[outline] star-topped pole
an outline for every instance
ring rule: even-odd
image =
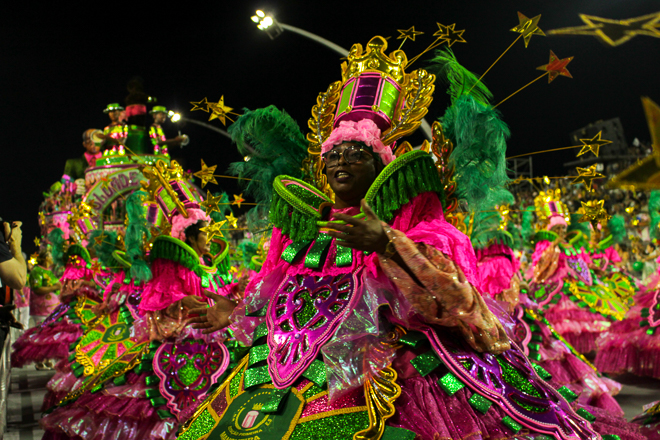
[[[580,18],[586,25],[580,26],[555,29],[548,31],[548,35],[589,35],[597,38],[606,44],[614,47],[622,44],[639,35],[648,36],[656,38],[660,38],[660,11],[650,14],[638,17],[621,20],[603,18],[584,14],[579,14]]]
[[[231,202],[231,205],[236,205],[240,208],[242,203],[245,202],[245,198],[244,200],[243,195],[242,193],[238,196],[234,194],[233,197],[234,197],[234,201]]]
[[[577,155],[578,157],[590,151],[597,157],[599,156],[599,148],[604,145],[610,144],[612,141],[608,140],[601,139],[602,131],[599,131],[596,136],[591,139],[579,139],[582,143],[582,148]]]
[[[477,80],[470,90],[471,91],[497,63],[516,43],[522,37],[524,41],[525,47],[526,49],[533,35],[545,36],[545,34],[538,26],[541,16],[540,14],[530,19],[520,12],[518,12],[518,16],[519,24],[510,30],[511,31],[520,34],[500,55]]]
[[[249,181],[253,179],[240,177],[223,175],[214,174],[217,167],[217,165],[210,166],[210,167],[206,165],[203,159],[201,161],[201,170],[192,174],[202,180],[202,189],[209,183],[218,184],[216,178],[224,178],[240,180],[245,180]]]
[[[447,26],[437,22],[438,30],[432,35],[436,37],[436,40],[420,53],[408,61],[406,66],[409,67],[424,54],[436,48],[445,43],[450,47],[456,42],[466,43],[466,40],[462,36],[465,30],[455,30],[456,23]]]
[[[222,220],[224,221],[210,223],[208,226],[199,229],[207,234],[206,243],[210,243],[216,236],[222,237],[224,236],[221,231],[222,226],[226,223],[226,220]]]
[[[401,29],[397,29],[400,35],[396,38],[399,39],[404,39],[399,47],[399,51],[400,50],[408,38],[409,39],[415,42],[415,38],[417,35],[421,35],[425,33],[417,31],[416,31],[414,26],[411,26],[409,29],[405,30]]]
[[[543,70],[545,72],[516,91],[498,103],[493,108],[497,107],[521,91],[535,82],[548,75],[548,83],[550,83],[557,77],[561,75],[572,78],[572,76],[566,67],[573,59],[575,57],[570,57],[561,59],[555,55],[553,51],[550,51],[550,58],[548,64],[537,67],[537,70]]]
[[[595,164],[590,167],[584,168],[577,167],[578,177],[571,183],[575,184],[584,183],[588,190],[591,191],[592,183],[593,180],[603,178],[606,176],[597,172],[596,169],[597,165]]]
[[[233,112],[233,108],[226,106],[224,102],[224,95],[222,95],[218,102],[209,102],[206,97],[200,101],[196,102],[189,102],[194,105],[191,111],[199,110],[210,113],[209,120],[210,121],[214,119],[219,119],[222,124],[226,126],[226,120],[235,121],[228,115],[241,116],[237,113]]]
[[[222,199],[222,195],[217,196],[213,196],[209,190],[207,190],[207,199],[200,203],[200,206],[205,209],[206,214],[210,214],[210,213],[215,211],[220,212],[219,205]]]
[[[196,102],[189,102],[194,106],[191,110],[191,111],[195,111],[200,110],[208,113],[209,111],[209,104],[206,97],[201,100],[202,101]]]

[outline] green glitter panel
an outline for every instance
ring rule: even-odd
[[[355,81],[348,83],[342,92],[342,96],[337,111],[338,115],[344,112],[349,105],[352,92],[355,85]]]
[[[117,377],[113,380],[113,384],[116,386],[121,386],[126,384],[127,382],[126,376],[124,375],[122,375]]]
[[[575,393],[565,386],[563,386],[559,388],[558,387],[557,392],[560,394],[569,402],[572,402],[577,399],[578,396]]]
[[[369,419],[367,411],[353,413],[341,414],[311,421],[297,425],[291,435],[290,440],[308,440],[312,439],[335,440],[344,440],[353,438],[353,434],[368,427],[369,423]]]
[[[403,428],[399,428],[390,426],[386,426],[381,440],[415,440],[417,436],[416,433]]]
[[[422,332],[411,331],[401,337],[398,342],[400,342],[411,347],[416,348],[419,344],[421,342],[426,340],[426,337]]]
[[[515,434],[519,432],[522,428],[522,425],[518,423],[513,419],[509,416],[506,416],[502,418],[502,423]]]
[[[290,244],[284,251],[281,256],[282,260],[286,261],[286,262],[291,264],[297,257],[301,252],[309,246],[310,241],[299,241]]]
[[[253,342],[255,342],[261,338],[266,336],[268,334],[268,330],[266,322],[261,322],[263,323],[259,324],[255,330],[253,337]]]
[[[536,343],[530,343],[529,345],[528,343],[528,348],[532,351],[534,351],[538,352],[540,347],[540,345]]]
[[[454,394],[465,386],[461,380],[456,376],[452,372],[448,373],[438,380],[438,385],[450,396]]]
[[[500,356],[495,356],[502,369],[502,377],[508,384],[514,386],[518,390],[528,395],[539,398],[543,397],[524,376],[505,360]]]
[[[576,411],[579,416],[590,422],[594,422],[596,419],[596,417],[584,408],[580,408]]]
[[[384,113],[391,119],[393,118],[395,107],[398,101],[400,92],[396,88],[396,87],[386,80],[383,82],[381,99],[379,105],[380,110]]]
[[[147,389],[145,390],[145,394],[146,398],[150,399],[154,398],[161,397],[161,393],[160,392],[157,388],[152,388],[154,389]]]
[[[534,363],[532,363],[532,365],[536,372],[542,379],[547,381],[551,379],[552,377],[553,376],[542,367],[538,364]]]
[[[237,396],[240,390],[241,380],[243,378],[243,374],[236,374],[231,380],[229,384],[229,395],[232,399],[233,398]]]
[[[154,386],[160,383],[160,379],[159,377],[154,375],[155,376],[147,376],[145,379],[145,384],[148,386]]]
[[[308,390],[303,393],[303,397],[307,400],[308,400],[317,395],[324,392],[324,390],[320,387],[315,384],[312,384]]]
[[[271,393],[271,400],[262,407],[261,412],[266,413],[273,413],[278,411],[282,402],[290,391],[291,387],[286,387],[288,388],[282,390],[276,389]]]
[[[310,268],[317,269],[323,264],[324,258],[323,258],[333,238],[327,234],[319,234],[313,245],[308,253],[305,258],[305,267]]]
[[[251,348],[249,354],[249,359],[248,366],[251,366],[259,362],[266,360],[269,353],[269,348],[267,344],[256,346]]]
[[[469,401],[470,405],[485,415],[493,403],[479,394],[475,393],[469,398],[468,403]]]
[[[295,181],[292,183],[286,179],[288,181],[282,181],[287,191],[297,198],[305,204],[313,208],[318,212],[318,208],[324,203],[328,201],[327,200],[312,192],[309,188],[298,185]],[[319,217],[320,219],[320,212]]]
[[[300,291],[296,296],[294,300],[300,300],[302,303],[302,307],[296,312],[294,312],[293,317],[298,328],[303,328],[318,312],[314,304],[314,300],[311,298],[311,294],[309,290],[305,289]]]
[[[163,406],[167,404],[167,400],[165,398],[161,397],[157,397],[157,398],[150,399],[150,404],[151,402],[152,407],[157,408]]]
[[[441,360],[437,356],[433,351],[429,351],[414,358],[410,362],[414,368],[418,371],[421,376],[425,376],[434,370],[442,364]]]
[[[327,380],[325,364],[321,360],[315,359],[303,374],[303,377],[313,382],[319,386],[323,386]]]
[[[246,370],[244,374],[244,388],[249,388],[258,385],[266,383],[272,381],[268,372],[268,368],[265,364],[264,366],[251,368]]]
[[[336,267],[346,267],[351,265],[353,261],[353,256],[352,249],[341,245],[337,245],[336,248],[337,252],[336,259]]]
[[[170,418],[174,418],[174,416],[167,410],[157,410],[157,413],[161,420],[167,419]]]
[[[621,440],[620,436],[616,435],[603,435],[602,438],[602,440]]]
[[[530,351],[528,357],[533,360],[537,361],[541,361],[542,357],[540,353],[534,351]]]

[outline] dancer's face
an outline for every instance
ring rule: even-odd
[[[352,148],[360,150],[361,146],[354,142],[345,142],[335,147],[325,157],[329,159],[326,163],[325,172],[327,176],[328,182],[335,194],[335,203],[336,207],[341,208],[352,206],[359,206],[361,201],[374,181],[377,175],[374,159],[371,153],[365,150],[361,151],[357,155],[355,151],[351,154],[344,154],[345,150]],[[337,160],[332,160],[334,155]],[[349,156],[348,160],[345,156]]]

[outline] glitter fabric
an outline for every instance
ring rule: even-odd
[[[302,202],[305,204],[309,205],[317,210],[324,203],[328,201],[310,191],[305,187],[300,186],[295,184],[290,184],[285,187],[290,192]]]
[[[571,390],[566,386],[563,386],[557,389],[557,390],[568,402],[572,402],[577,399],[578,396]]]
[[[242,377],[243,379],[243,374],[236,374],[232,379],[230,383],[229,384],[229,395],[232,399],[233,398],[238,395],[240,389],[241,381]]]
[[[508,384],[512,385],[517,389],[533,397],[542,398],[542,396],[524,376],[505,360],[501,356],[497,356],[496,358],[502,369],[502,377]]]
[[[307,400],[309,400],[313,397],[319,394],[324,392],[324,390],[315,384],[312,385],[312,386],[303,393],[303,397]]]
[[[267,335],[268,334],[268,330],[266,322],[262,322],[262,323],[258,325],[254,332],[253,340],[256,342],[259,339]]]
[[[366,429],[369,423],[369,418],[366,411],[341,414],[320,419],[314,420],[297,425],[292,434],[289,440],[305,440],[314,439],[335,440],[343,440],[352,438],[354,433],[362,429]]]
[[[266,383],[270,381],[270,377],[268,371],[268,367],[266,365],[259,367],[254,367],[246,370],[244,374],[244,386],[246,389],[254,386]]]
[[[418,371],[420,375],[425,376],[442,364],[441,361],[433,351],[429,351],[416,357],[410,361],[414,368]]]
[[[580,408],[576,411],[578,415],[579,415],[585,419],[590,422],[594,422],[596,419],[596,417],[584,408]]]
[[[534,368],[539,376],[544,380],[548,381],[552,379],[552,375],[546,371],[543,367],[538,364],[534,363],[532,363],[533,368]]]
[[[519,432],[522,428],[522,425],[521,425],[514,420],[509,416],[506,416],[502,418],[502,423],[508,428],[515,434]]]
[[[309,246],[310,242],[308,241],[299,241],[290,244],[284,251],[281,256],[282,260],[283,260],[291,264],[301,252]]]
[[[336,263],[337,267],[342,267],[351,266],[353,262],[353,253],[352,249],[341,245],[336,245]]]
[[[308,253],[305,258],[305,267],[310,268],[317,269],[322,266],[323,261],[323,257],[330,244],[333,239],[330,235],[326,234],[319,234],[313,245]]]
[[[281,390],[275,389],[271,394],[271,400],[267,403],[261,408],[261,412],[266,413],[273,413],[278,411],[283,400],[287,396],[290,391],[291,387]]]
[[[421,342],[427,339],[422,333],[414,331],[410,331],[399,338],[399,342],[415,348],[419,345],[420,341]]]
[[[249,361],[248,366],[251,366],[259,362],[266,360],[269,352],[269,348],[267,344],[262,344],[264,345],[259,345],[254,347],[250,349],[249,356]]]
[[[191,425],[182,435],[178,437],[178,440],[193,440],[198,439],[203,437],[211,432],[215,425],[215,421],[207,408],[195,419]]]
[[[461,380],[452,373],[448,373],[438,380],[438,383],[445,392],[450,396],[454,394],[465,386]]]
[[[482,413],[485,414],[492,405],[492,402],[480,395],[475,392],[468,400],[469,404]]]
[[[303,374],[303,376],[314,383],[319,386],[323,386],[327,381],[325,364],[317,359],[315,359]]]

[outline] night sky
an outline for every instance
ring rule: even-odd
[[[190,101],[216,101],[224,94],[225,103],[237,111],[275,105],[286,110],[305,129],[317,95],[340,77],[340,55],[289,31],[272,40],[249,20],[257,8],[272,12],[281,22],[313,32],[348,49],[354,43],[366,44],[373,35],[391,36],[389,51],[398,47],[397,30],[411,27],[426,33],[403,47],[410,59],[433,41],[437,22],[465,30],[466,43],[452,46],[460,63],[480,75],[518,35],[508,30],[518,24],[517,10],[530,17],[543,14],[539,25],[543,30],[582,25],[578,13],[621,20],[660,11],[660,2],[635,0],[478,1],[326,2],[304,0],[243,1],[181,2],[175,7],[164,7],[164,3],[95,3],[82,8],[59,4],[44,9],[28,2],[3,8],[0,30],[0,82],[2,89],[0,116],[3,138],[0,150],[0,217],[24,222],[24,251],[33,252],[41,193],[61,177],[66,159],[82,155],[81,133],[88,128],[103,128],[109,121],[102,111],[108,103],[125,101],[127,80],[137,75],[144,79],[145,92],[158,98],[158,103],[202,122],[209,118],[204,112],[190,112]],[[576,57],[568,66],[573,78],[558,77],[551,85],[543,78],[499,107],[512,132],[508,155],[572,145],[568,133],[598,120],[620,117],[629,143],[636,137],[644,141],[650,139],[639,96],[647,95],[660,104],[660,39],[640,35],[619,47],[608,47],[592,36],[534,37],[526,50],[521,38],[483,80],[492,91],[496,103],[540,74],[535,68],[548,62],[550,49],[561,58]],[[241,159],[227,137],[191,124],[180,127],[192,140],[184,150],[172,149],[172,158],[180,158],[185,168],[198,171],[200,157],[223,172],[230,162]],[[560,175],[565,172],[561,165],[576,154],[574,150],[534,156],[534,174]],[[441,117],[449,100],[440,81],[427,120]],[[231,195],[240,191],[233,180],[220,180],[221,188]],[[169,138],[177,134],[178,127],[168,122],[164,129]],[[431,53],[413,64],[413,68],[424,67]],[[419,133],[409,139],[413,145],[424,139]],[[95,5],[105,11],[91,13]],[[209,123],[223,128],[217,119]]]

